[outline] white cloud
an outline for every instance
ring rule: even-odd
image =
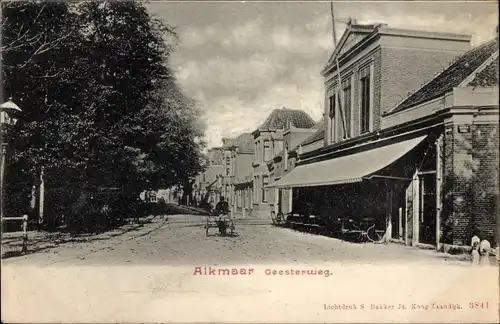
[[[207,139],[208,143],[212,146],[220,145],[221,137],[233,137],[245,132],[251,132],[262,122],[273,109],[280,108],[285,106],[291,109],[300,109],[308,113],[313,119],[318,120],[321,118],[323,111],[323,94],[322,87],[317,85],[323,81],[318,77],[316,82],[301,84],[300,82],[292,83],[283,83],[277,84],[259,94],[256,99],[249,101],[242,100],[236,95],[219,98],[212,102],[206,102],[206,105],[214,108],[207,111],[205,118],[208,124]],[[304,80],[310,80],[307,76]]]
[[[332,50],[333,46],[331,23],[329,12],[321,12],[308,23],[299,25],[281,23],[269,26],[264,24],[262,19],[257,18],[225,26],[214,24],[201,27],[188,27],[181,31],[182,42],[171,61],[176,68],[177,78],[188,94],[198,100],[203,108],[204,113],[203,117],[208,125],[206,135],[209,146],[221,145],[221,137],[237,136],[243,132],[251,132],[262,122],[273,109],[285,106],[306,111],[317,121],[321,118],[323,111],[323,81],[320,75],[320,71]],[[383,12],[378,10],[365,10],[363,14],[358,7],[350,7],[342,12],[342,17],[357,17],[358,23],[384,22],[395,28],[416,29],[473,34],[473,44],[481,43],[493,37],[494,28],[497,23],[497,14],[477,16],[461,13],[454,14],[452,18],[443,14],[415,12],[405,12],[389,8]],[[346,24],[336,23],[339,40],[345,28]]]

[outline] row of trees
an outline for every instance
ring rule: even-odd
[[[20,192],[28,190],[43,166],[47,187],[69,192],[69,188],[117,187],[136,194],[143,190],[151,190],[184,182],[202,169],[203,128],[198,119],[199,113],[194,101],[186,97],[176,82],[167,60],[173,50],[177,35],[171,26],[151,16],[143,4],[131,1],[77,2],[52,2],[25,1],[2,3],[2,31],[1,52],[3,101],[10,97],[23,109],[22,117],[9,139],[12,155],[7,180],[7,192],[11,208],[24,208],[27,203],[14,200]]]

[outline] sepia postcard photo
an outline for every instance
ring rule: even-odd
[[[1,1],[0,175],[1,251],[1,321],[5,323],[499,323],[499,16],[496,1],[54,1]]]

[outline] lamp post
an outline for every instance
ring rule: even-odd
[[[0,180],[0,217],[3,218],[4,216],[4,174],[6,162],[7,148],[7,143],[6,139],[8,135],[8,131],[10,127],[16,124],[18,114],[23,111],[9,98],[8,101],[0,105],[0,128],[1,126],[0,135],[1,151]]]

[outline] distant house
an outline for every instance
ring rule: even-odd
[[[222,194],[227,202],[231,205],[233,204],[232,197],[233,199],[233,186],[232,181],[234,170],[234,162],[232,158],[234,150],[237,146],[237,138],[223,138],[222,140],[223,144],[222,148],[223,160],[223,171],[221,175],[222,183]]]
[[[291,148],[292,142],[284,142],[284,131],[293,129],[294,134],[304,133],[300,130],[309,129],[315,125],[314,120],[306,113],[300,110],[288,109],[284,107],[281,109],[275,109],[256,130],[252,133],[254,142],[254,157],[252,175],[253,179],[252,190],[252,199],[254,215],[260,218],[269,218],[270,213],[273,208],[274,199],[270,189],[266,187],[271,183],[270,175],[270,171],[266,163],[270,161],[285,148]],[[307,130],[305,134],[309,134]]]
[[[210,204],[214,207],[222,192],[222,184],[221,177],[223,173],[223,149],[220,147],[215,147],[208,150],[207,159],[208,157],[208,164],[206,170],[195,177],[193,185],[193,195],[197,204]]]
[[[310,128],[297,128],[291,123],[283,132],[283,141],[284,145],[283,150],[276,155],[272,159],[267,162],[270,176],[270,184],[274,183],[290,172],[295,166],[297,155],[300,152],[302,143],[309,140],[316,141],[312,138],[323,128],[323,121],[319,121]],[[283,214],[292,212],[291,208],[292,198],[292,189],[279,189],[268,189],[270,198],[269,204],[272,210],[277,214],[281,212]]]
[[[359,25],[354,22],[350,24],[323,71],[325,98],[323,134],[319,131],[299,145],[298,159],[294,169],[272,184],[273,188],[293,190],[293,208],[306,203],[314,206],[313,211],[316,215],[333,220],[352,219],[358,222],[370,222],[385,233],[385,239],[416,246],[433,246],[440,250],[456,245],[467,245],[474,234],[496,243],[496,224],[498,217],[498,92],[498,38],[480,46],[470,50],[470,36],[390,28],[386,25]]]
[[[244,133],[237,138],[233,150],[231,151],[232,173],[232,191],[233,195],[232,200],[232,206],[234,211],[246,216],[251,214],[253,208],[252,203],[252,166],[254,151],[254,143],[252,133]]]

